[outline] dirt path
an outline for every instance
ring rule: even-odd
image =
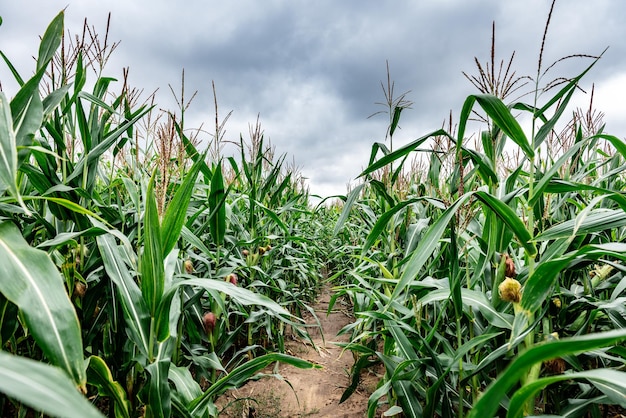
[[[294,341],[286,343],[287,353],[320,365],[322,369],[310,369],[304,370],[281,364],[278,371],[293,388],[286,383],[275,379],[264,379],[246,384],[243,388],[231,391],[224,400],[229,402],[244,398],[255,399],[238,402],[230,408],[229,417],[253,417],[258,418],[295,417],[362,418],[366,416],[367,402],[370,394],[375,388],[377,378],[369,377],[348,400],[341,404],[338,403],[345,389],[349,384],[349,374],[353,361],[352,353],[348,351],[342,353],[341,348],[332,343],[349,341],[347,335],[337,336],[338,331],[352,321],[350,309],[338,300],[330,315],[326,315],[331,295],[329,288],[325,287],[320,294],[314,306],[314,310],[322,325],[325,341],[317,328],[311,328],[310,333],[318,352],[308,342]],[[308,318],[307,322],[314,323],[313,318]]]

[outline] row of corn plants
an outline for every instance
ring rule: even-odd
[[[309,196],[296,170],[285,165],[284,157],[274,158],[259,129],[248,144],[242,139],[239,157],[210,158],[184,126],[184,105],[178,118],[173,112],[162,116],[167,120],[156,128],[154,104],[137,105],[139,95],[124,82],[119,92],[113,90],[118,80],[104,76],[105,63],[113,48],[89,27],[73,43],[64,32],[64,13],[57,15],[42,36],[33,76],[24,79],[3,52],[1,57],[20,87],[11,99],[0,91],[0,260],[0,410],[3,415],[22,415],[32,410],[59,417],[113,416],[118,417],[218,416],[216,398],[227,391],[261,375],[264,368],[277,361],[308,369],[314,365],[283,353],[284,337],[289,331],[305,338],[308,334],[301,317],[315,297],[324,267],[325,250],[314,237],[331,234],[327,223],[308,207]]]
[[[565,123],[569,102],[597,58],[578,76],[540,88],[545,73],[540,62],[529,104],[520,100],[505,104],[506,90],[514,89],[517,79],[492,80],[482,68],[475,84],[486,91],[466,97],[456,129],[439,129],[393,150],[393,136],[399,126],[401,113],[410,106],[404,95],[393,98],[393,83],[384,87],[390,123],[385,142],[373,145],[369,166],[360,174],[363,181],[348,194],[334,231],[337,237],[354,237],[352,242],[343,241],[343,250],[355,260],[343,273],[335,295],[349,297],[357,320],[341,330],[352,337],[344,347],[355,355],[351,385],[344,391],[344,401],[357,389],[362,375],[367,369],[380,375],[379,385],[369,400],[368,417],[375,417],[379,408],[387,409],[386,416],[427,417],[516,417],[545,414],[565,417],[602,416],[626,408],[624,269],[622,261],[626,260],[624,180],[626,142],[606,133],[591,110],[585,114],[577,111],[572,121]],[[476,147],[465,137],[468,124],[475,114],[485,123]],[[404,167],[416,153],[426,162],[418,172]],[[511,150],[520,157],[513,162],[502,157]]]
[[[493,50],[491,68],[470,79],[482,92],[465,100],[456,129],[439,129],[395,150],[393,144],[403,112],[411,106],[405,95],[395,96],[390,80],[384,89],[389,123],[385,143],[375,143],[361,182],[346,197],[342,207],[321,204],[314,211],[297,171],[275,156],[258,125],[247,142],[240,138],[239,155],[221,159],[219,147],[206,153],[184,122],[185,104],[181,96],[179,114],[164,113],[165,123],[156,124],[154,104],[138,105],[137,93],[124,82],[120,93],[112,92],[117,80],[104,76],[104,65],[113,48],[88,28],[74,43],[66,43],[61,12],[43,34],[33,76],[25,80],[3,53],[4,61],[20,87],[10,100],[0,92],[0,260],[0,407],[4,415],[22,415],[32,409],[54,416],[217,416],[220,412],[214,401],[227,390],[263,376],[263,369],[276,360],[305,368],[313,365],[282,353],[286,334],[308,337],[301,315],[316,313],[309,307],[326,272],[337,283],[334,301],[345,295],[352,303],[356,320],[341,331],[352,336],[345,348],[354,352],[355,362],[344,400],[357,390],[362,373],[370,369],[382,377],[367,406],[370,417],[383,405],[386,415],[460,417],[519,416],[543,413],[570,417],[601,414],[625,407],[623,261],[626,202],[622,194],[626,144],[594,122],[591,112],[564,124],[570,100],[595,61],[578,76],[539,88],[545,74],[540,59],[530,102],[504,102],[519,86],[506,67],[503,84],[495,80]],[[475,147],[466,139],[469,121],[477,113],[486,124]],[[407,169],[411,157],[417,154],[426,163]],[[219,124],[214,135],[216,145],[222,139]],[[502,159],[511,148],[519,158]]]

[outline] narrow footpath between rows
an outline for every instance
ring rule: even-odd
[[[250,382],[240,389],[230,391],[220,404],[231,402],[236,399],[248,398],[248,400],[237,402],[237,406],[228,408],[228,417],[243,418],[309,417],[314,418],[362,418],[366,416],[368,397],[375,390],[378,379],[373,376],[365,376],[358,390],[345,403],[339,404],[342,395],[350,380],[350,370],[354,361],[351,351],[343,352],[334,342],[348,342],[348,335],[337,336],[338,332],[346,325],[353,321],[349,307],[338,299],[330,315],[326,315],[331,297],[331,289],[325,285],[313,307],[323,329],[324,339],[317,328],[310,328],[309,332],[318,350],[314,349],[309,342],[299,340],[286,342],[287,353],[322,366],[321,369],[301,369],[281,364],[278,372],[289,384],[273,378],[267,378],[254,382]],[[314,317],[305,318],[308,323],[314,323]]]

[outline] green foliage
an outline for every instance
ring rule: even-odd
[[[0,94],[0,273],[12,280],[0,280],[0,409],[26,414],[32,410],[55,416],[101,416],[93,404],[117,417],[218,416],[216,398],[256,377],[274,361],[308,369],[314,365],[284,353],[287,333],[310,339],[301,316],[315,313],[310,305],[325,278],[336,285],[329,309],[343,296],[351,302],[356,320],[343,329],[356,360],[342,402],[357,390],[362,371],[373,366],[383,370],[378,387],[370,396],[367,416],[375,416],[379,408],[409,417],[520,416],[538,413],[568,416],[600,413],[599,404],[624,406],[625,272],[626,248],[624,181],[626,142],[604,132],[601,123],[583,127],[581,116],[565,122],[568,104],[594,62],[555,92],[535,79],[533,102],[506,104],[498,86],[468,97],[463,104],[457,129],[438,129],[394,150],[393,137],[410,104],[403,95],[394,98],[390,80],[385,91],[389,124],[384,143],[375,143],[361,181],[337,205],[325,202],[312,209],[301,176],[273,153],[258,124],[247,141],[240,137],[240,155],[223,158],[220,154],[221,128],[216,126],[214,149],[199,152],[197,140],[186,136],[183,113],[167,112],[164,126],[142,130],[140,122],[154,115],[155,107],[138,105],[127,86],[115,93],[116,80],[103,76],[105,60],[90,60],[90,50],[79,48],[62,60],[63,16],[60,12],[43,35],[33,76],[23,80],[4,53],[2,57],[20,87],[11,100]],[[487,123],[475,147],[468,145],[467,130],[471,115],[479,113]],[[419,170],[405,168],[415,154],[424,157]],[[96,81],[87,81],[89,65],[95,66]],[[518,161],[503,158],[510,148],[517,152]],[[530,130],[521,120],[530,117]]]
[[[102,418],[102,414],[82,396],[66,373],[57,367],[19,356],[15,356],[0,350],[0,391],[38,410],[46,411],[50,416],[74,418],[85,417]]]
[[[83,364],[82,343],[78,318],[63,286],[63,281],[58,271],[46,253],[31,247],[25,242],[16,226],[7,221],[0,224],[0,255],[4,261],[0,270],[3,277],[11,279],[1,281],[0,290],[5,297],[19,308],[24,322],[44,353],[52,363],[66,371],[79,388],[85,389],[86,377]]]
[[[284,156],[273,162],[260,136],[240,161],[229,159],[231,172],[219,161],[207,163],[208,152],[201,156],[173,114],[169,112],[171,137],[155,136],[151,130],[144,132],[146,144],[135,141],[142,120],[154,112],[152,107],[136,106],[132,91],[124,86],[120,93],[112,93],[116,80],[103,76],[104,61],[89,61],[89,47],[61,48],[64,15],[59,13],[42,38],[34,76],[25,82],[5,55],[1,55],[21,87],[11,102],[0,92],[0,259],[0,273],[12,279],[0,281],[1,381],[0,412],[36,410],[55,416],[101,416],[89,400],[117,417],[218,416],[214,401],[227,390],[240,386],[275,361],[301,367],[314,367],[310,363],[282,353],[287,326],[300,336],[308,336],[299,315],[316,294],[322,269],[324,252],[313,238],[328,231],[332,223],[312,226],[319,216],[309,208],[308,195],[294,173],[282,165]],[[99,65],[92,92],[86,92],[88,65]],[[176,159],[170,153],[176,140],[180,143],[180,153]],[[213,322],[204,319],[210,312]]]
[[[604,133],[601,123],[583,128],[577,112],[571,122],[563,121],[568,103],[594,62],[540,105],[539,97],[550,90],[536,83],[535,103],[504,104],[503,99],[487,91],[468,97],[463,104],[457,130],[437,130],[393,151],[378,143],[373,145],[369,166],[361,174],[363,181],[348,194],[334,231],[336,237],[351,237],[343,241],[343,253],[354,254],[353,261],[346,264],[336,298],[346,295],[352,302],[357,321],[341,330],[352,338],[345,346],[356,356],[351,385],[344,393],[343,401],[355,391],[364,368],[381,367],[385,370],[377,389],[371,396],[367,416],[375,416],[379,407],[388,408],[388,415],[453,417],[525,416],[540,413],[560,415],[568,411],[598,411],[597,403],[622,404],[626,391],[621,383],[624,360],[623,342],[624,310],[616,306],[623,300],[624,223],[623,181],[624,142]],[[472,114],[479,114],[487,126],[473,150],[467,146],[466,129]],[[401,170],[409,155],[423,152],[428,140],[432,143],[427,166],[420,171]],[[512,111],[529,113],[532,123],[529,135],[522,127],[521,118]],[[520,157],[514,162],[503,157],[511,149]],[[388,97],[394,127],[399,117]],[[589,381],[590,385],[570,383],[575,380]],[[614,188],[599,188],[599,184],[611,184]],[[560,125],[566,126],[562,133],[555,132]],[[561,144],[560,153],[550,146]]]

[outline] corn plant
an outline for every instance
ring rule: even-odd
[[[2,408],[23,413],[26,406],[57,416],[102,416],[98,409],[106,406],[115,416],[172,416],[217,416],[214,400],[228,389],[240,386],[269,364],[278,361],[301,367],[313,367],[307,362],[279,353],[264,353],[253,359],[234,353],[219,358],[215,353],[225,353],[228,341],[217,341],[215,323],[202,311],[197,323],[197,300],[203,310],[222,308],[225,318],[244,312],[245,319],[270,317],[297,327],[302,322],[281,305],[263,295],[212,275],[196,274],[181,254],[181,248],[207,248],[192,232],[201,191],[208,193],[211,215],[207,217],[218,260],[225,242],[226,194],[219,161],[210,169],[203,156],[188,149],[188,159],[181,159],[173,181],[161,182],[164,173],[134,164],[134,171],[116,165],[116,158],[128,154],[140,155],[137,123],[153,111],[149,106],[136,107],[126,84],[119,95],[110,94],[113,79],[102,76],[105,48],[90,31],[99,59],[91,60],[89,46],[77,45],[71,58],[55,54],[63,39],[63,13],[58,14],[42,37],[35,75],[25,83],[6,56],[2,56],[21,87],[11,102],[0,92],[0,173],[1,191],[0,250],[2,259],[0,291],[2,351],[0,371],[2,378]],[[88,70],[95,61],[97,79],[90,94],[85,91]],[[172,196],[167,203],[157,203],[157,184],[165,184],[161,194]],[[202,347],[213,345],[212,352],[194,346],[191,341]],[[243,353],[253,350],[254,346],[237,349]],[[96,401],[97,408],[83,394]],[[219,260],[213,267],[224,268]],[[213,258],[213,249],[204,254]],[[50,90],[42,99],[40,92]]]
[[[456,134],[439,129],[393,151],[374,144],[371,163],[362,175],[365,181],[348,196],[335,232],[350,228],[350,218],[360,218],[362,240],[361,263],[347,273],[348,281],[337,291],[350,297],[358,319],[343,330],[353,337],[345,346],[356,354],[352,385],[345,391],[344,400],[357,388],[360,372],[378,364],[385,370],[378,389],[371,395],[368,416],[373,416],[384,398],[390,413],[402,413],[407,416],[519,416],[545,412],[577,416],[587,410],[598,411],[598,403],[624,405],[623,367],[623,314],[613,310],[622,288],[620,263],[624,258],[622,238],[623,198],[619,190],[596,186],[600,184],[623,185],[620,173],[626,150],[621,140],[598,129],[584,134],[579,120],[573,120],[570,139],[555,132],[569,101],[594,62],[579,75],[566,81],[544,102],[537,93],[532,104],[517,102],[507,105],[499,97],[486,93],[469,96],[463,104]],[[440,181],[424,187],[410,186],[406,198],[396,200],[392,183],[384,186],[370,175],[399,161],[395,174],[408,156],[429,139],[448,138],[453,166],[444,189]],[[468,148],[465,137],[468,120],[477,106],[487,119],[489,128],[481,135],[480,149]],[[504,168],[501,156],[506,147],[515,147],[523,157],[518,166]],[[543,157],[549,137],[569,144],[560,155]],[[513,114],[517,111],[529,113],[532,123],[529,136]],[[440,157],[430,159],[431,169],[440,174]],[[597,148],[605,140],[613,148],[607,153]],[[399,123],[393,118],[390,131]],[[438,175],[422,176],[433,181]]]

